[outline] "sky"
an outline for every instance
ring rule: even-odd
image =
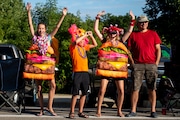
[[[116,15],[116,16],[120,15],[124,15],[128,13],[129,13],[130,10],[132,10],[135,16],[138,16],[143,14],[142,7],[146,6],[145,5],[145,0],[57,0],[58,2],[58,8],[68,7],[68,12],[73,14],[76,15],[77,11],[80,11],[80,17],[83,19],[85,19],[86,15],[90,16],[92,18],[96,18],[94,17],[98,14],[97,13],[103,10],[107,13],[111,13],[112,15]],[[25,3],[30,2],[32,5],[32,7],[39,3],[45,4],[46,2],[46,0],[24,0]]]

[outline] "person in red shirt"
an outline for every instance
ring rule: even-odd
[[[145,77],[149,95],[149,100],[151,104],[151,112],[150,116],[155,118],[156,116],[157,118],[156,107],[156,87],[157,71],[157,67],[159,63],[161,55],[161,47],[160,49],[161,40],[157,33],[155,31],[151,30],[148,29],[149,20],[148,20],[147,16],[141,15],[143,16],[139,16],[137,21],[138,31],[134,31],[130,36],[127,42],[128,42],[128,47],[132,54],[133,61],[132,64],[132,70],[133,86],[133,90],[131,98],[131,102],[132,108],[130,113],[125,116],[128,117],[133,117],[137,115],[136,113],[136,109],[139,96],[139,91],[141,87],[144,76]]]
[[[96,47],[97,45],[97,43],[92,33],[92,31],[86,31],[85,33],[85,30],[78,28],[77,27],[74,23],[68,30],[69,32],[72,36],[72,40],[70,46],[70,55],[72,59],[73,73],[73,82],[72,93],[71,106],[69,116],[69,118],[74,118],[75,116],[74,114],[75,110],[75,106],[77,101],[77,98],[79,94],[79,90],[81,90],[82,94],[80,96],[79,111],[78,116],[84,118],[88,118],[88,115],[83,114],[83,110],[87,93],[87,90],[88,92],[90,82],[88,70],[88,60],[87,56],[86,51],[88,51],[92,48]],[[88,44],[89,41],[87,37],[90,37],[91,41],[92,39],[92,44]]]

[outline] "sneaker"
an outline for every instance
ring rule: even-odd
[[[130,113],[125,115],[125,117],[135,117],[136,115],[136,113],[134,112],[130,112]]]
[[[157,118],[158,116],[156,112],[151,112],[151,113],[150,117]]]

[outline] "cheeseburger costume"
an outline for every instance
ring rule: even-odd
[[[23,77],[28,79],[45,80],[53,80],[54,78],[55,70],[55,66],[56,60],[55,62],[55,57],[53,57],[55,54],[54,50],[51,46],[51,45],[53,41],[57,42],[57,40],[56,38],[52,38],[52,40],[50,35],[43,36],[45,37],[34,35],[32,41],[33,39],[33,43],[27,51],[26,49],[26,60],[23,75]],[[58,48],[58,45],[52,44],[57,48]]]
[[[98,59],[96,73],[97,76],[101,76],[109,78],[127,78],[128,76],[128,67],[127,69],[128,59],[130,55],[131,55],[129,51],[125,45],[121,42],[117,40],[114,42],[116,42],[114,46],[111,41],[102,40],[107,42],[103,42],[101,46],[98,50]],[[121,31],[122,31],[122,29],[117,27],[118,26],[110,26],[106,31],[110,33],[110,32]]]

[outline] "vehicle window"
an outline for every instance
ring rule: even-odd
[[[161,47],[161,61],[165,61],[163,62],[167,61],[165,62],[170,61],[170,49],[168,47],[162,46]]]
[[[8,60],[9,59],[10,59],[15,57],[13,53],[13,50],[8,47],[0,47],[0,54],[2,55],[6,55]]]
[[[18,49],[18,53],[20,58],[23,59],[24,59],[22,52]]]
[[[162,52],[162,58],[170,59],[170,53],[167,53],[169,52],[165,50],[163,48],[161,52]]]

